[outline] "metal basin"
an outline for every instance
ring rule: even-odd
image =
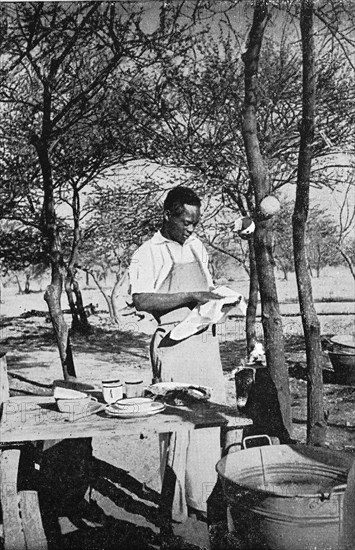
[[[313,447],[286,445],[275,445],[253,448],[228,455],[218,462],[216,468],[223,487],[236,533],[242,533],[244,548],[250,550],[258,549],[279,550],[339,550],[340,531],[342,523],[342,506],[347,478],[353,459],[346,455],[332,451]]]
[[[342,353],[333,351],[329,351],[328,353],[335,375],[335,379],[338,384],[349,385],[355,386],[355,353]]]

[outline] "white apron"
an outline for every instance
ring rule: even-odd
[[[210,387],[212,391],[211,402],[226,403],[225,385],[219,351],[218,339],[214,327],[209,328],[180,342],[170,340],[169,333],[176,324],[185,318],[190,311],[188,307],[182,307],[157,318],[159,325],[152,339],[151,346],[151,356],[154,382],[162,381],[185,382]],[[167,437],[161,436],[161,466],[163,474],[167,462],[177,476],[172,518],[176,521],[184,521],[187,517],[187,507],[206,512],[206,502],[217,480],[215,466],[221,456],[219,427],[218,428],[198,429],[188,434],[175,434],[171,437],[169,450]],[[157,292],[168,293],[209,290],[208,283],[199,259],[195,255],[195,261],[185,264],[173,263],[171,270]]]

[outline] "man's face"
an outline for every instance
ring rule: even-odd
[[[169,211],[164,211],[164,236],[181,244],[183,244],[193,232],[200,219],[200,207],[186,204],[184,204],[182,213],[178,216],[174,215]]]

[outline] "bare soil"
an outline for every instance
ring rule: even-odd
[[[160,484],[158,443],[154,437],[131,437],[123,441],[110,439],[92,440],[93,452],[96,462],[96,476],[91,493],[75,511],[60,518],[61,539],[60,547],[67,549],[83,548],[93,550],[114,548],[131,549],[160,548],[157,507]],[[13,395],[51,394],[53,380],[63,377],[56,345],[50,323],[46,322],[45,309],[41,293],[21,296],[12,291],[10,300],[1,305],[1,347],[6,350],[10,390]],[[93,327],[89,335],[73,335],[73,349],[78,379],[99,388],[101,379],[114,376],[123,380],[136,375],[142,378],[145,386],[150,385],[149,341],[153,326],[149,320],[140,321],[134,316],[124,316],[118,326],[110,323],[106,313],[101,311],[89,319]],[[328,423],[326,447],[355,454],[355,387],[336,385],[328,357],[324,353],[324,402]],[[306,361],[303,338],[292,323],[293,330],[286,331],[286,356],[292,399],[293,437],[300,442],[306,441],[306,397],[307,387],[305,369]],[[235,405],[236,401],[234,379],[230,372],[246,357],[244,320],[232,319],[220,331],[220,347],[229,403]],[[191,517],[186,524],[174,526],[176,538],[167,547],[172,548],[208,548],[209,543],[206,524]],[[334,316],[334,323],[327,325],[323,334],[329,336],[336,333],[351,333],[354,329],[354,317],[349,314],[343,317]],[[86,301],[93,301],[88,294]]]

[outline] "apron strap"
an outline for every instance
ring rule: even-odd
[[[163,327],[159,326],[156,330],[152,337],[150,344],[150,360],[151,360],[153,376],[152,381],[153,384],[161,382],[162,380],[161,371],[162,373],[162,364],[158,354],[157,349],[161,341],[164,337],[167,331]]]

